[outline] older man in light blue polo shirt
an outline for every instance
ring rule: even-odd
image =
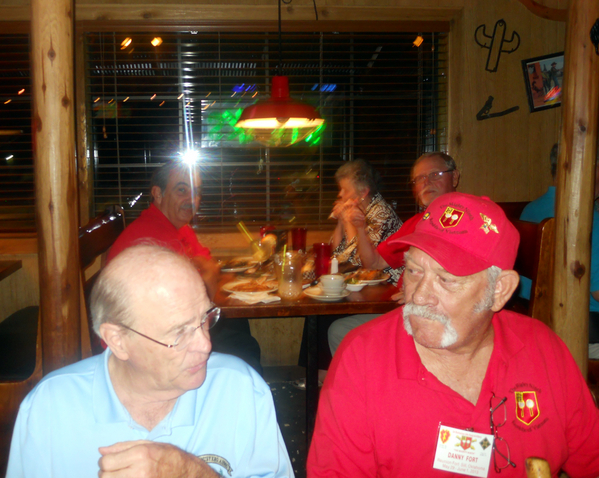
[[[219,310],[211,307],[199,274],[189,261],[174,252],[154,246],[136,246],[126,250],[104,269],[92,294],[92,313],[95,329],[109,346],[106,352],[51,373],[40,382],[22,403],[14,430],[7,474],[8,478],[53,476],[65,478],[125,476],[171,477],[175,476],[212,477],[291,477],[293,472],[280,432],[269,387],[253,369],[237,357],[212,352],[208,329],[218,320]]]

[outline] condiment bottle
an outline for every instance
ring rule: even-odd
[[[337,274],[338,272],[338,260],[335,256],[331,261],[330,275],[331,274]]]

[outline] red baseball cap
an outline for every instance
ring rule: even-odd
[[[413,233],[401,238],[396,242],[416,247],[429,255],[451,274],[459,276],[471,275],[486,269],[493,265],[503,270],[513,270],[520,239],[517,229],[507,218],[503,210],[487,197],[480,197],[462,193],[452,192],[440,196],[429,205],[422,219],[417,225]]]

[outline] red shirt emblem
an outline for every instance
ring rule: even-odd
[[[535,391],[526,391],[524,392],[515,392],[516,410],[516,415],[519,420],[527,425],[529,425],[540,416],[540,410],[537,397]]]

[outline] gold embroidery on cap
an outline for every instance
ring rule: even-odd
[[[496,232],[495,233],[499,234],[498,227],[494,224],[492,224],[492,220],[484,214],[480,213],[480,215],[483,221],[483,225],[481,227],[487,235],[490,231]]]

